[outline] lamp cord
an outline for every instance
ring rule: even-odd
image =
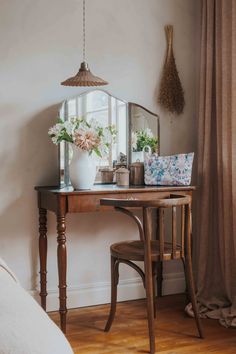
[[[85,52],[86,54],[85,49],[86,38],[85,27],[85,0],[83,0],[83,60],[85,63]]]

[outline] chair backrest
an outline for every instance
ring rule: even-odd
[[[129,208],[136,207],[134,208],[140,207],[157,208],[164,207],[162,208],[167,208],[173,206],[186,205],[190,203],[191,203],[191,196],[187,195],[174,194],[170,194],[163,198],[142,199],[140,198],[120,198],[114,199],[116,198],[103,198],[100,200],[100,204],[103,205],[117,207],[125,207]]]
[[[174,259],[185,256],[185,243],[187,240],[187,247],[191,241],[191,227],[192,229],[191,220],[191,196],[185,196],[176,198],[171,196],[172,197],[164,201],[160,201],[160,206],[157,211],[158,231],[160,258],[162,261],[164,258],[164,244],[166,240],[165,221],[165,209],[171,209],[171,216],[166,216],[166,221],[170,224],[171,228],[171,240],[170,244],[171,250],[171,259]],[[180,239],[177,239],[178,230],[180,234]],[[178,214],[178,209],[181,211]]]
[[[187,237],[188,245],[190,244],[191,226],[191,204],[192,198],[188,195],[171,194],[164,198],[142,199],[111,199],[109,198],[100,200],[101,205],[113,206],[117,210],[129,215],[137,224],[139,229],[140,239],[143,241],[147,241],[147,234],[150,241],[150,235],[152,232],[152,210],[157,208],[157,239],[159,239],[159,246],[160,260],[165,259],[164,254],[164,244],[166,240],[165,221],[165,209],[171,209],[171,240],[170,244],[171,250],[171,258],[175,259],[180,257],[184,257],[185,243]],[[139,218],[126,208],[143,208],[144,224],[143,226]],[[180,244],[177,240],[177,229],[178,231],[177,212],[178,207],[180,210],[180,217],[181,221],[180,232]],[[170,221],[168,218],[168,224]]]

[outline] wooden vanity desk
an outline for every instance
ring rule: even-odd
[[[66,299],[67,298],[66,291],[67,263],[66,240],[66,214],[70,213],[93,212],[110,210],[114,208],[104,206],[100,206],[100,198],[139,198],[146,199],[164,197],[173,192],[178,193],[191,195],[195,188],[192,186],[184,186],[166,187],[162,186],[158,187],[144,186],[117,187],[116,185],[106,185],[94,185],[93,189],[89,190],[81,190],[75,191],[70,187],[60,189],[57,187],[35,187],[38,194],[39,222],[39,245],[40,267],[40,294],[42,307],[46,310],[47,282],[47,211],[55,212],[57,219],[57,236],[58,248],[57,252],[58,264],[59,288],[59,308],[61,328],[66,334],[66,316],[67,312]]]

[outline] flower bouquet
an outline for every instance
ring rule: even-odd
[[[114,139],[116,135],[116,131],[114,126],[103,127],[99,122],[92,118],[89,122],[82,118],[71,118],[70,121],[65,121],[59,120],[57,124],[50,128],[48,133],[54,143],[57,144],[63,141],[65,141],[75,145],[79,149],[86,151],[91,155],[94,152],[97,156],[101,157],[105,155],[109,152],[109,148]]]
[[[109,152],[110,145],[115,141],[116,131],[114,126],[103,126],[96,120],[92,119],[88,122],[83,118],[79,118],[75,117],[70,119],[70,121],[65,121],[59,120],[58,123],[49,129],[48,133],[51,138],[53,143],[58,144],[63,141],[65,141],[71,144],[73,151],[73,157],[69,167],[70,171],[70,178],[73,186],[77,189],[90,189],[94,182],[96,175],[96,165],[94,159],[92,159],[92,154],[101,158],[108,154]]]

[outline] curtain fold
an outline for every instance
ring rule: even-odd
[[[236,0],[202,0],[202,16],[200,90],[198,142],[198,188],[196,240],[194,257],[197,277],[198,298],[202,315],[207,317],[219,319],[223,326],[236,326]]]

